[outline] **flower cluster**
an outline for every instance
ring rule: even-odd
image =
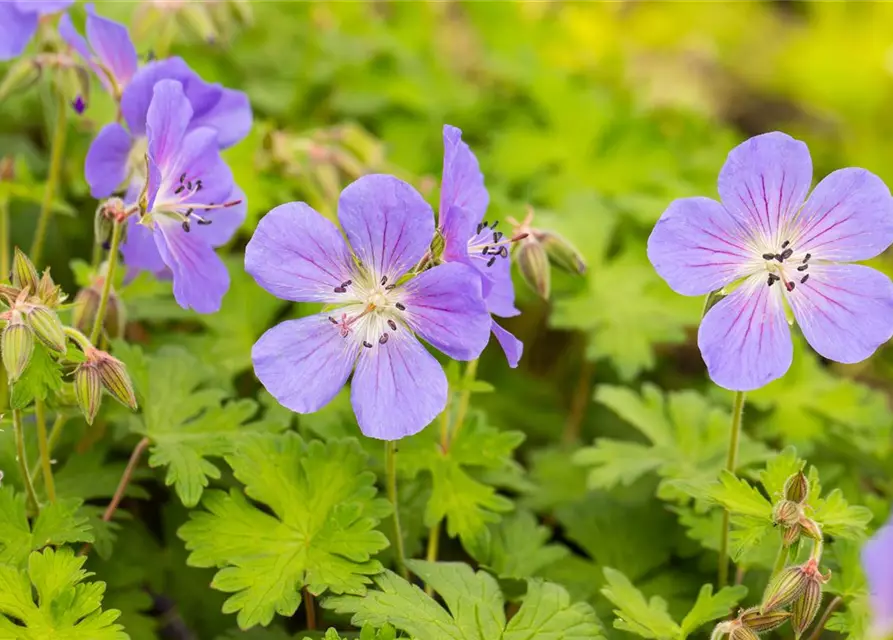
[[[353,371],[351,399],[361,431],[369,437],[392,440],[416,433],[433,420],[447,405],[447,379],[439,363],[420,343],[417,336],[457,361],[477,359],[493,332],[512,366],[516,366],[524,345],[492,319],[491,314],[506,317],[517,314],[509,266],[511,240],[483,219],[489,199],[477,161],[456,128],[447,126],[444,131],[445,150],[439,224],[436,230],[433,210],[412,186],[387,174],[361,177],[343,190],[338,203],[338,218],[347,242],[334,224],[302,202],[277,206],[262,219],[246,250],[245,269],[269,292],[285,300],[325,303],[332,306],[320,314],[285,322],[266,332],[254,346],[252,356],[257,377],[281,404],[301,414],[319,410],[336,395]]]

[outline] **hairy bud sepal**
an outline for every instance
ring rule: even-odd
[[[809,482],[806,476],[801,470],[787,479],[784,486],[784,496],[786,500],[792,501],[801,504],[807,500],[809,493]]]
[[[521,243],[517,253],[517,262],[522,276],[527,285],[543,299],[548,299],[551,286],[551,276],[548,256],[543,246],[535,240],[526,240]]]
[[[56,314],[45,307],[39,306],[35,306],[25,312],[25,319],[37,338],[51,350],[59,354],[65,353],[66,349],[66,340],[63,326]]]
[[[39,277],[36,268],[26,254],[25,255],[17,246],[14,253],[12,273],[12,282],[13,286],[19,289],[23,289],[27,288],[31,294],[37,294],[39,283]]]
[[[791,624],[795,632],[797,639],[809,628],[819,611],[822,599],[822,588],[821,581],[817,579],[810,579],[807,584],[806,587],[798,598],[793,603],[791,611]]]
[[[133,387],[125,366],[121,361],[102,351],[94,350],[88,355],[88,363],[95,367],[99,375],[101,383],[107,392],[122,404],[134,410],[137,408],[137,402]]]
[[[758,634],[773,630],[783,625],[791,616],[791,612],[779,609],[770,611],[764,613],[760,613],[759,607],[752,607],[741,613],[738,619],[740,622]]]
[[[742,625],[743,626],[737,626],[730,631],[729,638],[731,640],[758,640],[759,636],[754,631],[747,627]]]
[[[34,350],[34,339],[32,330],[19,319],[10,322],[4,329],[0,338],[0,350],[2,350],[2,359],[10,383],[18,380],[29,364]]]
[[[560,235],[552,231],[544,230],[537,233],[537,238],[544,249],[550,263],[558,268],[573,274],[582,275],[586,274],[587,266],[581,254],[570,242]]]
[[[782,570],[768,585],[759,609],[761,614],[787,606],[799,597],[805,589],[809,578],[801,566],[792,566]]]
[[[88,424],[92,424],[95,417],[101,405],[102,395],[102,383],[100,374],[95,365],[85,363],[76,370],[74,376],[74,389],[77,402]]]
[[[786,527],[792,527],[798,523],[802,514],[801,508],[798,503],[791,500],[781,500],[775,506],[773,512],[773,520],[776,525],[780,525]]]

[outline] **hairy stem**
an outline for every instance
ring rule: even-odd
[[[437,559],[439,548],[440,531],[441,527],[441,521],[438,521],[430,530],[427,545],[426,560],[430,562],[435,562]],[[426,585],[425,590],[429,596],[433,596],[433,589],[430,585]]]
[[[809,640],[819,640],[820,637],[824,628],[834,611],[844,602],[840,596],[835,596],[829,603],[810,636],[809,635]]]
[[[734,396],[729,445],[726,464],[726,470],[734,474],[736,469],[745,398],[744,392],[738,391]],[[729,559],[728,554],[730,526],[730,512],[726,509],[723,514],[719,554],[718,584],[720,588],[728,585],[729,569]]]
[[[9,206],[6,197],[0,197],[0,277],[4,280],[9,276],[11,267],[10,248]]]
[[[122,236],[122,222],[115,221],[113,225],[113,230],[110,245],[108,260],[108,267],[106,272],[98,308],[90,336],[90,340],[94,345],[98,342],[104,322],[118,259],[119,247]]]
[[[789,554],[789,548],[782,543],[780,547],[775,561],[770,579],[774,577],[785,568]]]
[[[316,629],[317,626],[316,621],[316,610],[314,598],[305,585],[302,590],[306,615],[307,629],[312,631]]]
[[[30,253],[30,258],[35,265],[40,266],[45,238],[52,215],[53,204],[59,184],[64,155],[64,149],[66,141],[68,104],[65,95],[59,90],[55,118],[55,123],[51,145],[51,157],[46,186],[33,242]]]
[[[455,441],[464,424],[468,409],[470,404],[471,386],[475,379],[478,365],[477,359],[468,362],[464,375],[463,386],[459,399],[454,428],[450,436],[450,444]]]
[[[21,420],[21,412],[18,410],[13,410],[12,415],[17,457],[30,509],[35,513],[39,512],[39,504],[29,470],[28,469],[23,430]]]
[[[592,403],[591,394],[592,377],[594,372],[594,364],[589,360],[585,359],[582,363],[569,414],[562,437],[564,443],[570,444],[579,441],[580,432],[587,408]]]
[[[62,433],[64,425],[68,417],[59,411],[50,432],[48,442],[48,448],[49,456],[51,457],[57,445]],[[32,477],[35,484],[39,481],[42,475],[42,467],[39,461],[32,470]]]
[[[386,486],[388,499],[393,504],[393,519],[395,546],[395,563],[399,573],[403,578],[408,579],[408,573],[405,563],[404,541],[400,521],[397,489],[396,466],[396,441],[386,441],[386,453],[385,458],[386,468]]]
[[[40,464],[42,471],[48,499],[52,503],[56,503],[56,495],[54,479],[52,474],[51,457],[48,441],[46,423],[46,407],[42,400],[37,399],[35,402],[35,417],[37,425],[38,444],[40,459]]]

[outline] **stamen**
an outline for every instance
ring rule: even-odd
[[[484,227],[485,226],[483,222],[477,225],[476,233],[479,234],[480,234]]]
[[[373,345],[370,343],[366,341],[363,341],[363,346],[367,348],[372,348]]]
[[[800,283],[802,284],[806,283],[809,278],[809,274],[806,274],[801,278]]]
[[[517,235],[511,238],[511,242],[517,242],[526,238],[527,238],[530,234],[526,232]]]
[[[337,325],[338,325],[338,321],[334,318],[330,316],[329,315],[328,319],[332,324]]]
[[[185,186],[181,185],[173,192],[178,195],[179,194],[185,190]]]
[[[498,243],[503,236],[504,234],[501,232],[494,232],[493,235],[493,241],[494,243]]]
[[[504,246],[501,246],[499,251],[499,255],[504,258],[508,257],[508,252],[507,247],[503,245]]]
[[[179,178],[179,183],[182,184],[183,184],[186,178],[186,172],[183,172]]]
[[[788,247],[790,243],[790,241],[787,241],[787,240],[782,243],[781,248],[784,249]]]
[[[346,291],[345,287],[341,286],[339,286],[334,288],[334,292],[337,293],[345,293]]]
[[[495,263],[496,257],[494,256],[489,259],[486,266],[489,267],[490,267]]]
[[[340,286],[342,288],[346,288],[346,287],[351,285],[352,284],[352,280],[347,280],[343,282],[342,282]]]
[[[498,219],[497,221],[495,221],[490,225],[490,229],[494,231],[499,223]]]
[[[201,226],[206,226],[212,224],[213,221],[202,218],[197,218],[197,223]]]
[[[770,273],[769,275],[768,273],[768,281],[767,286],[771,286],[777,281],[781,279],[778,275]]]
[[[804,264],[808,262],[812,256],[811,255],[810,253],[807,253],[804,258],[803,261]]]
[[[775,258],[775,255],[771,253],[765,253],[761,255],[764,260],[771,260]]]
[[[397,330],[397,326],[394,320],[390,319],[386,322],[392,331],[396,331]]]
[[[379,344],[386,344],[389,338],[389,334],[385,333],[380,336],[379,340]]]
[[[200,191],[203,187],[202,180],[200,179],[196,181],[195,186],[195,192],[196,192]]]
[[[784,260],[790,258],[793,253],[793,249],[792,248],[788,248],[784,250],[784,251],[781,255],[782,259]]]
[[[402,303],[398,302],[394,304],[396,308],[401,311],[405,311],[406,308]]]
[[[190,224],[188,220],[184,220],[182,223],[182,228],[186,233],[190,232]]]
[[[191,191],[193,190],[193,183],[190,181],[188,181],[187,184],[187,189]]]
[[[786,288],[788,292],[792,292],[795,288],[795,283],[792,281],[790,281],[785,283]]]
[[[484,256],[488,255],[489,246],[485,246],[482,250],[480,254]]]
[[[802,272],[803,271],[807,270],[809,266],[808,264],[804,264],[802,265],[797,267],[797,270]]]
[[[396,284],[391,284],[386,286],[385,285],[385,290],[393,290],[395,287],[396,289]]]

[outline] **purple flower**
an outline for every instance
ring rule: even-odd
[[[38,23],[41,16],[58,12],[66,9],[73,4],[74,0],[6,0],[0,3],[0,61],[14,58],[22,54],[31,39],[37,31]]]
[[[339,304],[338,309],[282,323],[266,332],[253,347],[252,357],[256,374],[269,392],[283,405],[299,413],[312,413],[327,404],[345,383],[353,369],[351,399],[361,431],[369,437],[392,440],[417,433],[441,413],[447,402],[447,380],[439,362],[420,344],[416,334],[453,359],[466,360],[477,358],[488,342],[491,320],[481,296],[480,277],[464,264],[446,264],[434,267],[406,280],[407,273],[424,257],[434,234],[433,212],[418,192],[404,182],[386,174],[361,177],[342,191],[338,205],[338,217],[349,243],[349,247],[336,226],[302,202],[285,204],[270,211],[260,222],[246,249],[245,268],[265,290],[285,300]]]
[[[147,142],[147,113],[153,98],[156,83],[165,79],[177,80],[181,85],[190,105],[192,116],[187,129],[210,128],[217,132],[217,146],[222,149],[233,145],[246,136],[250,129],[252,121],[251,107],[244,93],[205,82],[179,57],[147,63],[134,74],[121,97],[121,109],[127,128],[117,123],[106,125],[99,133],[87,153],[85,173],[93,198],[106,198],[123,185],[129,186],[134,181],[141,183],[145,180],[145,154]]]
[[[821,355],[836,362],[853,363],[865,359],[893,335],[893,284],[888,277],[868,267],[843,263],[869,259],[881,253],[893,242],[893,199],[883,181],[864,169],[848,168],[835,171],[822,180],[807,198],[812,178],[812,164],[806,144],[776,132],[754,137],[732,150],[719,176],[720,203],[706,197],[676,199],[661,216],[648,240],[648,256],[655,268],[674,291],[686,295],[703,295],[736,282],[738,286],[707,313],[699,328],[698,343],[712,380],[730,390],[752,390],[784,375],[792,361],[792,342],[785,314],[785,303],[790,307],[808,343]]]
[[[870,603],[873,615],[873,631],[876,637],[885,638],[893,634],[893,514],[890,519],[864,546],[862,552],[862,563],[868,581],[870,594]]]
[[[87,13],[86,28],[86,41],[75,29],[68,14],[63,15],[59,23],[59,32],[62,37],[88,64],[108,92],[117,98],[126,87],[137,70],[138,64],[137,52],[126,27],[119,23],[97,15],[90,2],[86,6]]]
[[[226,267],[213,249],[228,239],[243,220],[245,211],[238,188],[234,184],[231,172],[220,156],[215,129],[208,127],[191,128],[193,109],[181,83],[174,80],[162,80],[155,85],[153,98],[147,109],[147,129],[148,180],[146,184],[146,215],[137,222],[132,217],[122,252],[127,267],[147,269],[157,273],[168,270],[173,278],[174,296],[180,305],[205,314],[219,310],[222,298],[229,286],[229,276]]]
[[[514,305],[514,289],[511,275],[510,240],[497,230],[498,221],[488,223],[483,219],[490,200],[477,159],[466,143],[462,142],[462,131],[446,124],[443,129],[444,157],[439,214],[440,231],[446,241],[442,259],[446,262],[459,262],[473,267],[481,277],[483,294],[490,313],[500,317],[513,317],[521,313]],[[504,351],[510,366],[516,367],[523,351],[523,343],[493,320],[491,329]]]

